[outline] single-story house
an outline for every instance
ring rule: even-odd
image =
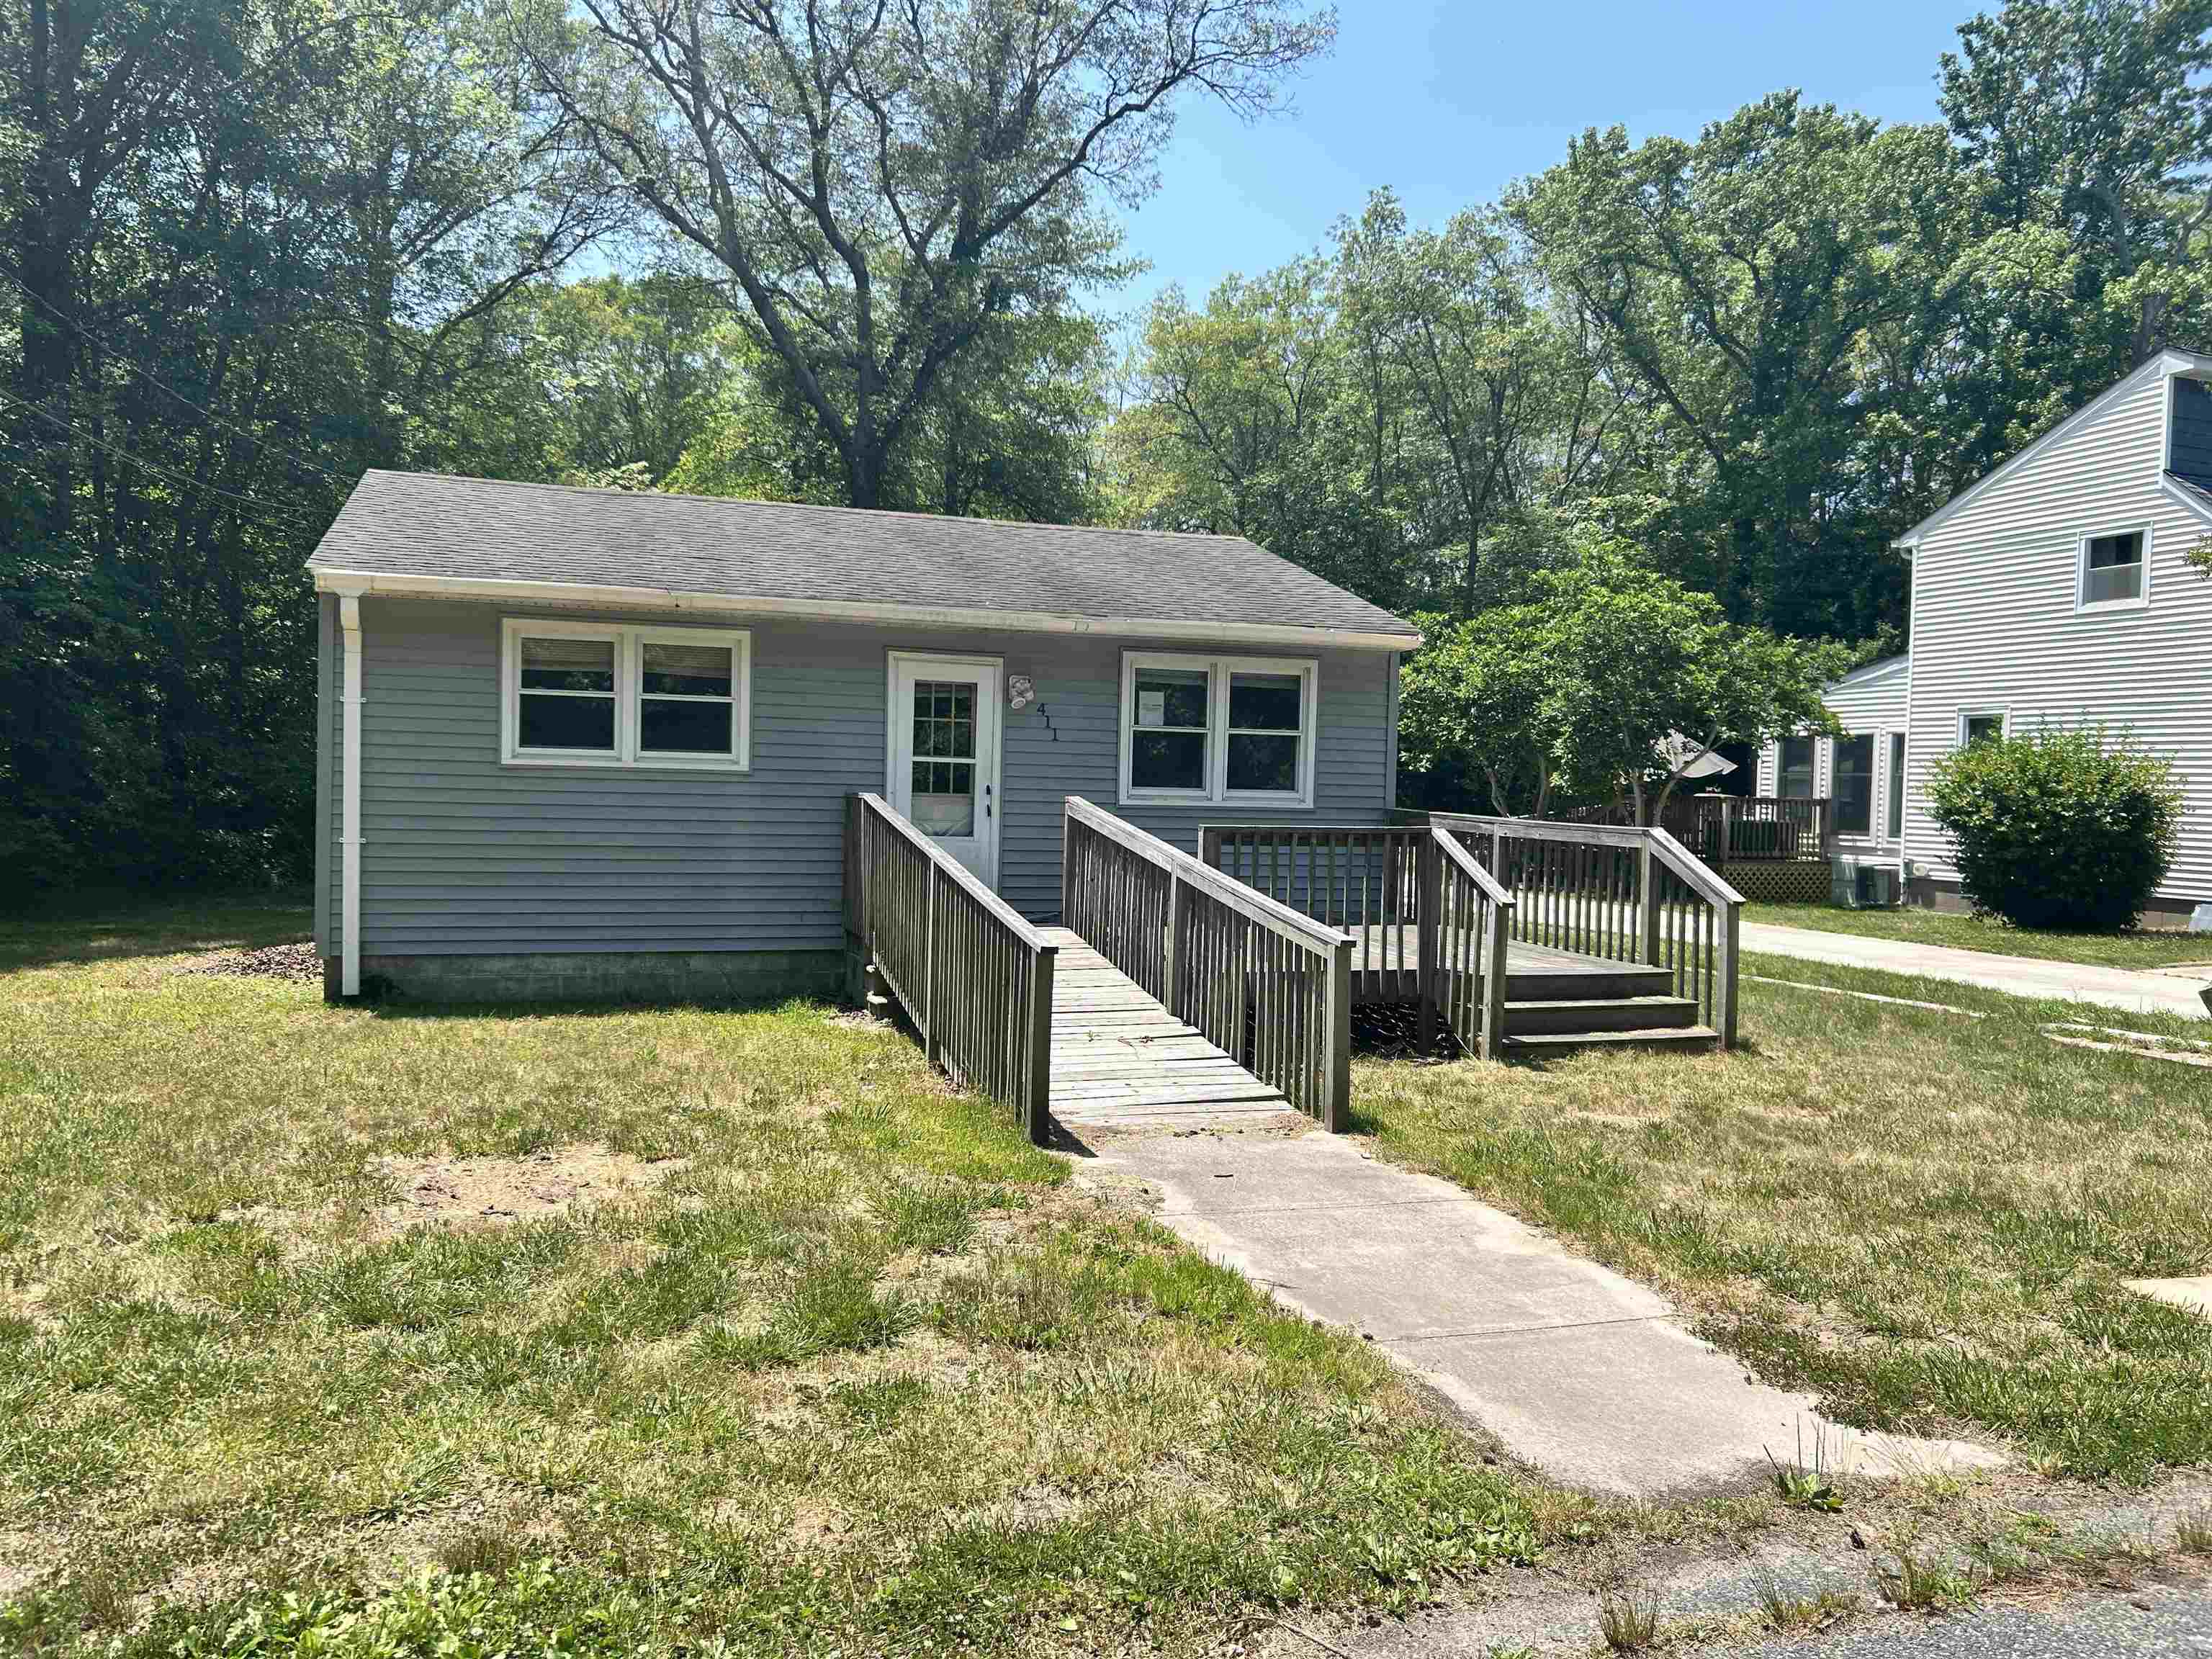
[[[2185,558],[2212,531],[2212,356],[2169,349],[2156,356],[1915,526],[1895,544],[1912,562],[1909,653],[1862,668],[1831,686],[1826,700],[1850,735],[1770,745],[1759,759],[1759,793],[1832,798],[1838,856],[1893,865],[1908,901],[1951,908],[1962,903],[1948,838],[1928,814],[1924,791],[1930,768],[1944,752],[1988,733],[2098,725],[2128,736],[2173,763],[2186,791],[2180,842],[2145,921],[2174,926],[2212,897],[2212,585]]]
[[[1382,823],[1395,801],[1397,665],[1419,639],[1411,624],[1240,538],[1067,527],[369,471],[308,561],[319,600],[316,935],[331,994],[351,994],[369,975],[426,998],[732,994],[831,988],[842,970],[842,841],[848,794],[878,791],[1030,918],[1059,912],[1063,797],[1081,794],[1192,853],[1206,823]]]

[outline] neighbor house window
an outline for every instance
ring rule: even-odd
[[[1887,819],[1888,839],[1901,839],[1905,800],[1905,733],[1891,733],[1889,743]]]
[[[2141,605],[2148,598],[2148,554],[2150,538],[2148,529],[2136,529],[2082,538],[2081,544],[2077,598],[2078,608]]]
[[[1870,832],[1874,776],[1874,737],[1868,735],[1842,737],[1835,740],[1833,756],[1834,829],[1838,833],[1863,836]]]
[[[2002,739],[2005,734],[2006,714],[2001,709],[1962,711],[1960,717],[1960,746],[1971,746],[1978,743]]]
[[[1122,663],[1121,799],[1126,802],[1218,802],[1233,800],[1297,805],[1311,805],[1316,667],[1311,660],[1130,653]]]
[[[1778,795],[1784,799],[1811,799],[1814,792],[1815,740],[1809,737],[1784,738],[1780,744],[1778,775]]]
[[[741,769],[749,764],[750,636],[746,632],[509,619],[502,624],[502,760],[518,765],[584,765]]]

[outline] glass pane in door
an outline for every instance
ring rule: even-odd
[[[975,689],[972,683],[924,680],[915,684],[909,816],[915,826],[936,836],[968,836],[975,834]]]

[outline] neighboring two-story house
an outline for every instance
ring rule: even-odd
[[[1948,839],[1929,817],[1924,793],[1930,768],[1948,750],[1988,733],[2100,725],[2169,758],[2181,775],[2187,798],[2179,846],[2145,922],[2176,926],[2212,896],[2212,586],[2185,558],[2212,530],[2212,356],[2170,349],[2157,356],[1915,526],[1895,544],[1912,561],[1909,653],[1869,665],[1836,683],[1826,698],[1850,735],[1770,745],[1759,760],[1759,793],[1832,799],[1837,856],[1895,861],[1909,901],[1949,908],[1961,902]]]

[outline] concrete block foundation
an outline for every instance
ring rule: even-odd
[[[721,1003],[791,995],[838,996],[844,987],[846,953],[832,951],[680,952],[580,952],[364,955],[361,965],[364,991],[386,988],[410,1000],[437,1003],[611,1002]],[[337,959],[325,958],[325,996],[336,1000]]]

